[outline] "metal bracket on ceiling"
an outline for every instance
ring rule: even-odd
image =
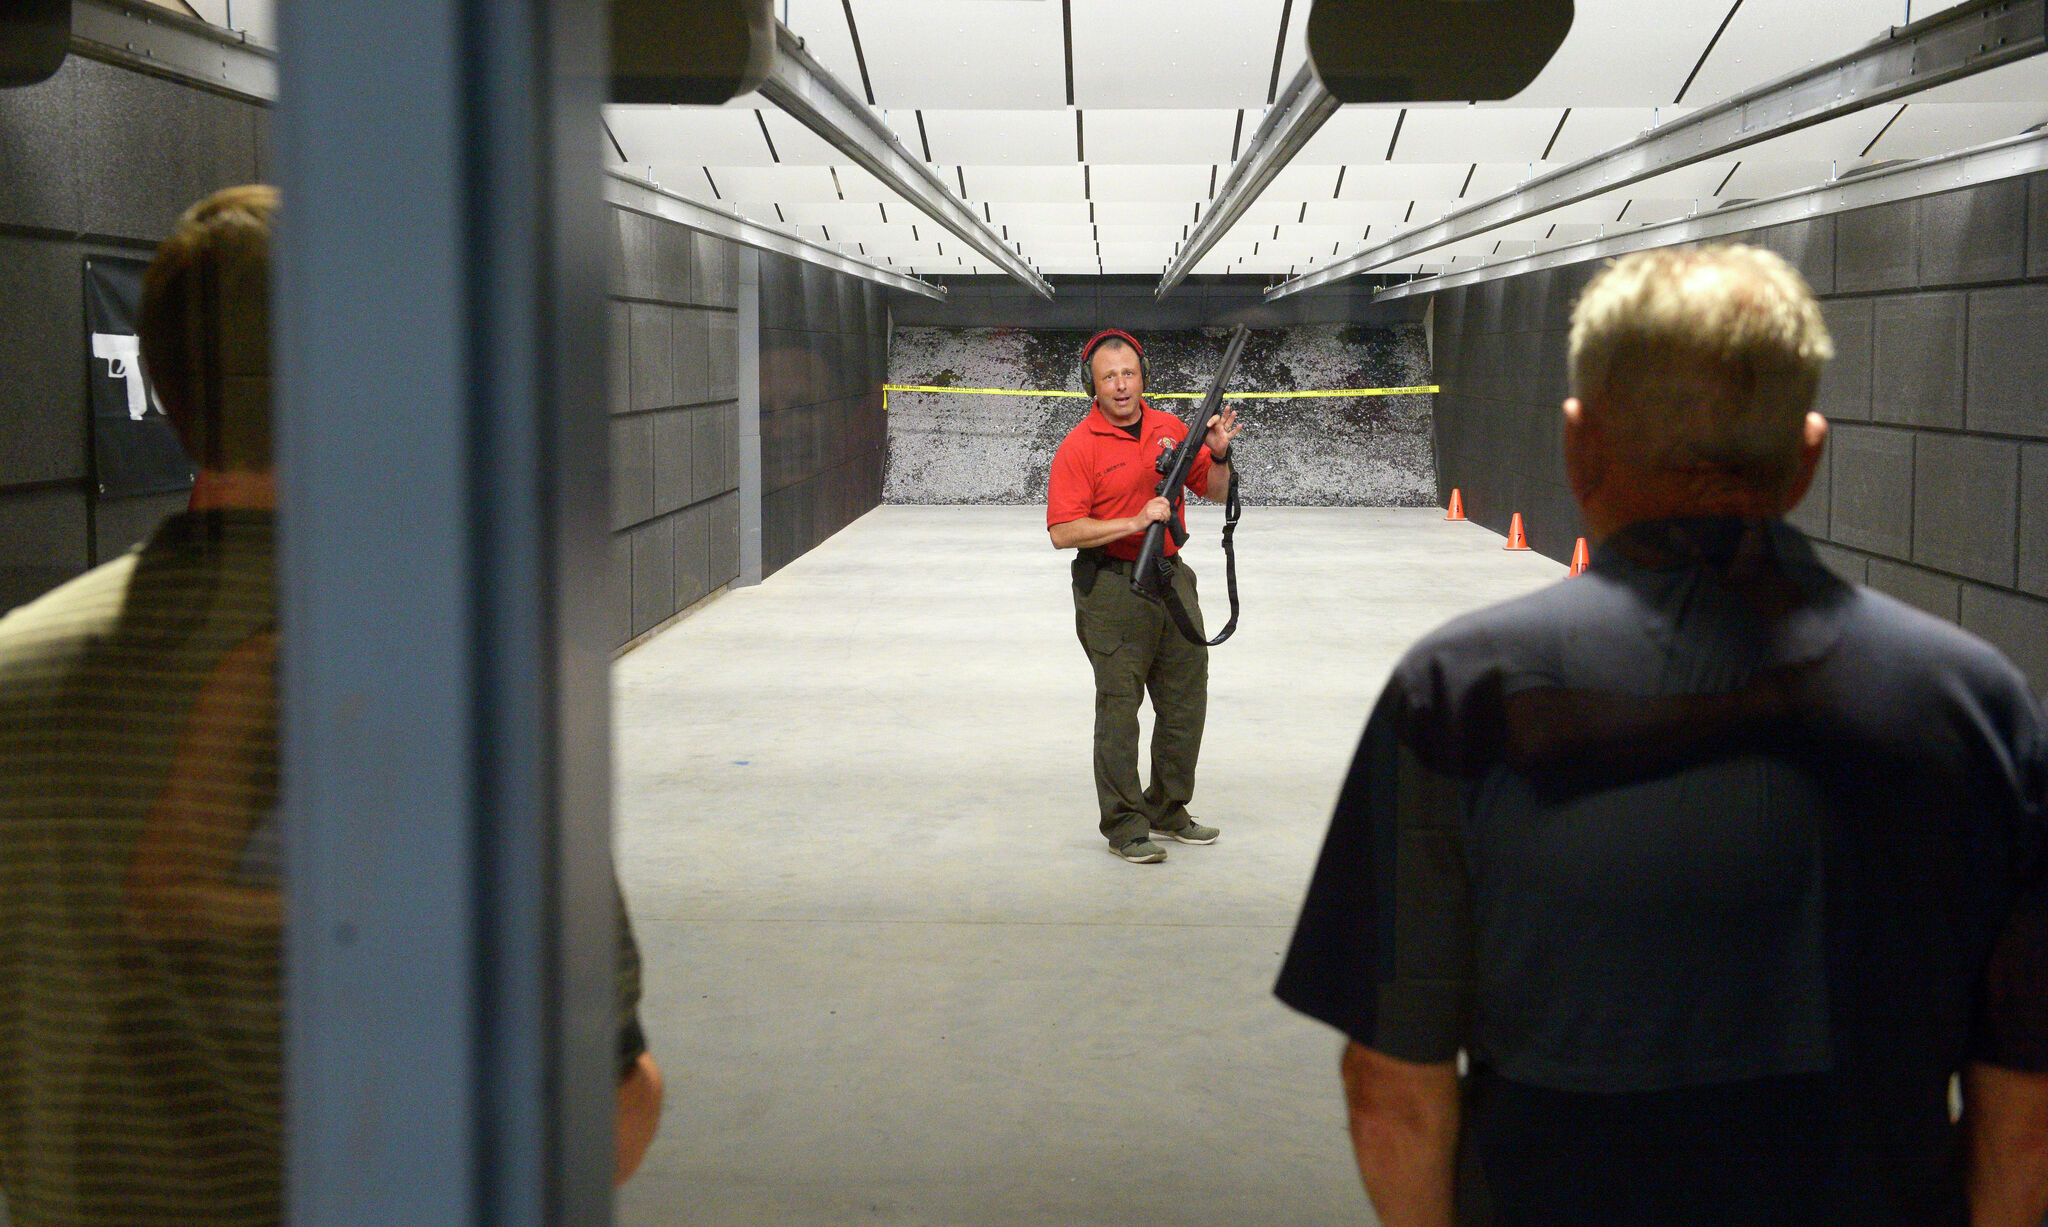
[[[1265,117],[1208,210],[1199,221],[1165,271],[1154,294],[1163,298],[1191,272],[1197,263],[1225,235],[1338,108],[1338,101],[1318,81],[1306,61]]]
[[[1650,131],[1621,146],[1542,175],[1509,192],[1449,214],[1324,269],[1283,283],[1272,299],[1391,264],[1645,179],[2048,51],[2048,0],[1968,0],[1839,58],[1762,85]]]
[[[2048,170],[2048,134],[2028,133],[1949,154],[1895,163],[1863,174],[1687,218],[1681,218],[1528,256],[1489,264],[1466,271],[1433,275],[1376,292],[1374,301],[1425,294],[1648,249],[1730,236],[1868,207],[1904,201]],[[1291,291],[1284,285],[1266,295],[1269,301]]]
[[[910,154],[883,120],[805,51],[798,38],[785,26],[778,26],[778,54],[760,93],[830,143],[940,225],[946,228],[1011,276],[1047,299],[1053,298],[1052,287],[1004,243],[1000,236],[949,188],[930,165]]]
[[[604,195],[608,204],[653,216],[754,249],[779,254],[943,302],[946,298],[946,289],[902,273],[688,199],[614,171],[605,172]]]

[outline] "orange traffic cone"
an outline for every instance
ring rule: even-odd
[[[1577,539],[1569,567],[1568,577],[1575,577],[1583,573],[1589,565],[1589,558],[1587,542],[1583,536]]]
[[[1512,551],[1526,551],[1531,549],[1527,542],[1521,514],[1517,512],[1512,515],[1510,528],[1507,541],[1503,548]]]
[[[1451,494],[1447,513],[1444,519],[1450,521],[1461,521],[1467,518],[1463,510],[1461,494],[1459,488],[1454,488]]]

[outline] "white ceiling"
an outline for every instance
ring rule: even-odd
[[[1056,0],[776,0],[778,14],[822,64],[874,104],[897,134],[1047,275],[1160,273],[1259,123],[1275,85],[1283,87],[1302,63],[1308,0],[1072,0],[1071,97],[1063,5]],[[1195,271],[1281,277],[1356,251],[1369,239],[1511,188],[1541,171],[1609,149],[1695,108],[1871,42],[1895,26],[1950,6],[1942,1],[1892,0],[1577,0],[1575,26],[1554,59],[1523,94],[1501,104],[1344,107]],[[999,271],[757,95],[717,108],[607,107],[607,122],[629,168],[669,189],[926,276]],[[1429,271],[1503,250],[1535,250],[1742,199],[1804,187],[1879,161],[1939,153],[2019,132],[2048,119],[2048,66],[2043,57],[1827,124],[1534,219],[1393,271]]]

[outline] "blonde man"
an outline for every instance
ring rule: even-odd
[[[1809,408],[1830,343],[1808,288],[1776,255],[1728,245],[1634,254],[1596,276],[1573,313],[1565,469],[1597,547],[1587,575],[1449,623],[1410,650],[1380,698],[1342,792],[1277,991],[1284,1000],[1347,1035],[1341,1065],[1358,1168],[1386,1227],[1452,1224],[2038,1225],[2048,1205],[2048,903],[2043,820],[2048,738],[2021,676],[1995,651],[1951,626],[1832,577],[1780,517],[1801,499],[1825,444],[1826,423]],[[1951,1080],[1961,1084],[1961,1122],[1950,1119]]]
[[[253,184],[221,191],[187,211],[146,272],[139,341],[160,401],[198,469],[188,511],[167,520],[143,546],[0,618],[0,1023],[0,1200],[15,1227],[271,1227],[281,1221],[282,1166],[279,870],[274,543],[269,377],[268,247],[277,193]],[[623,923],[618,965],[620,1036],[616,1178],[628,1176],[651,1142],[662,1084],[637,1027],[638,959]]]

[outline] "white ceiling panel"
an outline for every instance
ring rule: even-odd
[[[893,250],[898,244],[906,244],[912,241],[911,228],[908,223],[895,223],[864,222],[851,224],[831,224],[830,229],[835,240],[865,244],[872,248]]]
[[[1266,189],[1265,194],[1299,201],[1335,199],[1340,168],[1324,165],[1305,165],[1297,163],[1283,168]]]
[[[1457,195],[1470,169],[1469,164],[1380,163],[1373,165],[1352,166],[1348,170],[1337,198],[1341,200],[1404,200],[1426,198],[1449,200]]]
[[[1651,177],[1614,193],[1627,196],[1682,198],[1699,198],[1711,202],[1719,186],[1737,166],[1733,159],[1726,161],[1712,161],[1697,163]]]
[[[780,164],[829,165],[846,164],[848,160],[845,155],[809,129],[777,108],[769,106],[761,113]],[[905,142],[906,146],[914,149],[916,135],[914,129]]]
[[[1052,202],[1007,202],[993,203],[989,206],[995,224],[1026,225],[1054,225],[1065,226],[1090,224],[1089,203],[1078,198],[1070,201]]]
[[[776,15],[796,34],[804,40],[805,50],[824,67],[858,94],[862,88],[862,79],[842,0],[781,0],[776,5]]]
[[[730,209],[734,199],[724,191],[711,191],[711,180],[705,177],[705,168],[682,162],[656,162],[651,166],[628,166],[633,174],[651,174],[653,184],[667,193],[674,193],[691,201],[702,201]]]
[[[1809,66],[1844,55],[1886,34],[1893,24],[1903,22],[1907,6],[1900,0],[1801,0],[1796,8],[1780,3],[1738,6],[1685,96],[1687,104],[1706,105]],[[1914,5],[1916,19],[1931,14],[1936,6],[1924,3]]]
[[[853,225],[885,226],[880,210],[873,202],[784,202],[782,207],[785,217],[793,222],[838,226]]]
[[[1238,111],[1233,109],[1139,110],[1101,108],[1083,112],[1089,160],[1116,163],[1188,164],[1193,163],[1229,164]]]
[[[1404,163],[1431,163],[1451,161],[1528,163],[1538,161],[1562,114],[1562,108],[1467,108],[1410,108],[1403,123],[1392,161]]]
[[[1577,0],[1574,25],[1560,48],[1534,81],[1511,101],[1521,106],[1648,106],[1673,104],[1680,88],[1729,9],[1725,5],[1694,0]],[[1768,6],[1782,17],[1797,11],[1781,0]]]
[[[1161,200],[1144,202],[1099,201],[1095,207],[1095,221],[1101,224],[1119,226],[1136,226],[1149,225],[1172,228],[1176,234],[1180,225],[1194,223],[1197,206],[1192,203]]]
[[[1512,190],[1548,168],[1549,164],[1540,163],[1479,163],[1472,167],[1470,177],[1462,186],[1461,204],[1474,204]]]
[[[1757,199],[1810,187],[1826,181],[1830,173],[1830,163],[1825,160],[1786,161],[1753,159],[1742,161],[1718,198],[1723,201],[1738,198]]]
[[[1089,168],[1090,198],[1100,201],[1145,202],[1163,200],[1183,200],[1190,203],[1205,199],[1213,168],[1208,165],[1094,165]]]
[[[1027,252],[1035,252],[1042,247],[1080,243],[1093,244],[1096,240],[1096,228],[1088,225],[1072,226],[1009,225],[1004,228],[1012,242],[1021,243]]]
[[[973,178],[973,192],[978,199],[992,202],[992,208],[1001,208],[1000,202],[1055,202],[1084,200],[1084,174],[1081,165],[1071,164],[1022,167],[975,166],[969,168]]]
[[[666,163],[693,163],[699,165],[765,166],[774,164],[756,112],[750,108],[731,109],[711,107],[635,106],[606,105],[604,119],[631,164]]]
[[[1742,149],[1731,155],[1732,159],[1744,161],[1802,161],[1836,159],[1844,172],[1851,168],[1859,154],[1883,128],[1897,110],[1896,106],[1870,108]]]
[[[721,196],[727,199],[785,202],[834,202],[840,198],[831,169],[824,166],[777,165],[765,167],[712,167],[711,172]]]
[[[2020,134],[2027,129],[2048,120],[2048,97],[2019,102],[1972,104],[1910,105],[1885,129],[1867,155],[1873,160],[1922,158]]]
[[[958,0],[849,0],[877,103],[882,106],[969,109],[1051,108],[1065,105],[1065,61],[1062,7],[1048,0],[963,3]]]
[[[850,164],[840,164],[835,169],[839,193],[846,200],[885,204],[893,220],[897,217],[896,211],[900,208],[911,214],[916,213],[894,190],[886,186],[864,169]]]
[[[1690,216],[1697,210],[1703,212],[1711,212],[1713,208],[1712,200],[1701,201],[1690,198],[1635,196],[1626,201],[1626,212],[1617,211],[1617,221],[1630,225],[1658,222]]]
[[[1667,123],[1694,110],[1688,107],[1573,107],[1560,128],[1553,129],[1557,141],[1550,149],[1549,161],[1558,164],[1571,163],[1609,150],[1631,141],[1658,123]]]
[[[1075,103],[1081,107],[1182,108],[1227,106],[1256,108],[1266,106],[1284,0],[1072,0]],[[1058,7],[1047,0],[1029,4],[1008,0],[1004,3],[955,5],[965,9],[1029,7],[1049,9],[1058,20]]]
[[[1237,222],[1237,228],[1265,226],[1292,223],[1300,216],[1302,201],[1298,199],[1290,199],[1278,194],[1268,193],[1247,208]],[[1314,207],[1312,203],[1310,212],[1313,216]]]
[[[1366,226],[1391,224],[1400,221],[1407,203],[1398,201],[1336,201],[1309,201],[1305,220],[1312,224],[1329,224],[1346,226],[1360,234]]]
[[[933,157],[941,163],[958,163],[970,168],[985,165],[1043,165],[1077,161],[1075,122],[1072,111],[1060,110],[926,110],[922,114]],[[898,122],[915,120],[906,113],[897,112]],[[913,129],[909,146],[916,150],[916,133]]]
[[[1334,165],[1383,161],[1393,136],[1399,108],[1371,106],[1344,106],[1331,116],[1295,158],[1296,165]]]

